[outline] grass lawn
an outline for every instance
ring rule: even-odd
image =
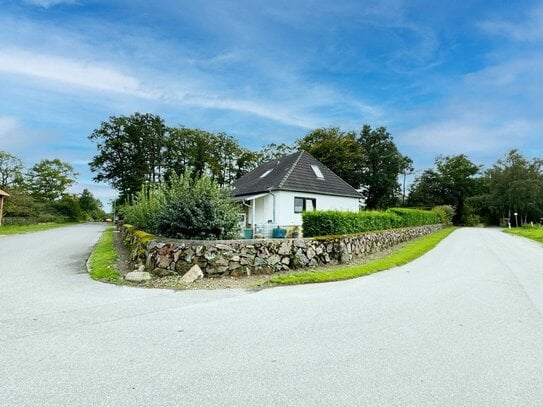
[[[114,228],[111,226],[106,229],[94,249],[89,260],[89,266],[91,277],[92,279],[113,282],[118,280],[120,277],[115,269],[114,265],[117,259],[117,254],[114,245]]]
[[[503,231],[507,233],[524,237],[543,243],[543,227],[525,227],[521,228],[504,229]]]
[[[438,231],[432,234],[411,242],[388,255],[382,258],[357,266],[348,266],[326,271],[309,271],[277,276],[270,279],[271,285],[288,285],[327,282],[349,279],[367,275],[395,267],[400,266],[412,261],[426,253],[434,247],[457,228],[450,227]]]
[[[0,226],[0,235],[9,235],[25,233],[41,231],[52,229],[56,228],[76,224],[74,223],[45,223],[41,224],[25,225],[20,225]]]

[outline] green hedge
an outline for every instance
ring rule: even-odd
[[[419,226],[433,224],[437,224],[442,223],[439,214],[434,211],[423,210],[419,209],[397,208],[391,208],[386,211],[392,213],[401,217],[404,223],[403,225],[404,227],[415,226]]]
[[[384,212],[378,211],[346,212],[340,211],[307,211],[302,214],[304,236],[309,237],[331,235],[340,235],[367,232],[368,231],[383,230],[396,228],[434,224],[440,224],[440,219],[436,212],[430,211],[401,208],[392,208]]]

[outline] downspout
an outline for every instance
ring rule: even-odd
[[[269,188],[268,190],[269,194],[271,194],[273,198],[273,208],[272,223],[275,224],[276,222],[276,198],[274,194],[272,192],[272,188]]]

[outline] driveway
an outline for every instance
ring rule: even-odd
[[[84,261],[103,229],[103,225],[88,224],[24,235],[0,237],[0,405],[12,406],[400,406],[543,406],[543,245],[489,229],[460,229],[426,255],[407,266],[353,280],[334,283],[270,289],[255,293],[235,290],[178,292],[113,286],[92,281],[85,272]]]

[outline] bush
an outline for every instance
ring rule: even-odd
[[[392,208],[385,212],[375,211],[352,212],[334,211],[320,211],[304,212],[302,215],[304,236],[308,237],[332,235],[339,235],[359,233],[370,231],[380,230],[440,223],[438,215],[435,212],[402,208]]]
[[[453,206],[447,205],[439,205],[441,206],[436,206],[431,210],[437,213],[440,219],[442,224],[447,225],[451,225],[455,212],[455,210]]]
[[[158,217],[167,200],[168,193],[167,186],[163,184],[160,184],[154,188],[144,187],[133,199],[132,205],[125,205],[119,209],[118,214],[123,218],[125,222],[130,224],[139,229],[153,233],[158,233]]]
[[[194,181],[188,171],[182,176],[175,176],[171,177],[168,184],[161,184],[155,188],[142,190],[135,199],[133,204],[124,208],[124,218],[127,223],[151,233],[173,238],[186,239],[230,239],[239,236],[238,207],[216,183],[206,176]]]
[[[31,225],[43,223],[64,223],[69,221],[56,215],[48,214],[44,214],[37,217],[6,217],[2,219],[2,224],[6,226],[18,226]]]
[[[432,211],[418,209],[398,208],[391,208],[386,211],[392,213],[402,218],[403,222],[403,226],[407,227],[412,226],[419,226],[431,224],[437,224],[441,222],[440,218],[436,212]]]

